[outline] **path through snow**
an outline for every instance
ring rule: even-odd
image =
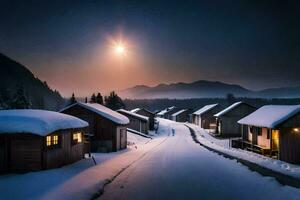
[[[274,178],[268,177],[264,177],[257,173],[251,171],[246,167],[233,160],[227,159],[200,146],[193,141],[188,128],[182,124],[165,120],[160,120],[160,125],[175,129],[175,136],[170,136],[169,139],[132,165],[122,173],[110,184],[106,186],[104,193],[99,200],[117,200],[128,199],[132,200],[163,199],[223,199],[281,199],[300,199],[300,190],[295,188],[280,185]]]

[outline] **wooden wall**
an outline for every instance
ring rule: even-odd
[[[241,127],[237,122],[237,121],[250,114],[256,110],[257,109],[247,104],[243,103],[244,104],[241,104],[232,110],[221,116],[219,119],[221,123],[221,130],[220,135],[225,137],[236,136],[241,136]]]
[[[118,150],[117,145],[117,138],[116,134],[118,134],[118,128],[125,128],[126,130],[126,126],[122,125],[119,125],[108,119],[103,117],[100,115],[82,107],[78,105],[76,105],[62,112],[79,118],[88,122],[90,126],[89,129],[89,133],[94,134],[91,138],[91,148],[92,152],[107,152],[116,151]]]
[[[68,130],[64,130],[64,131],[51,134],[51,135],[56,134],[58,134],[60,139],[60,146],[58,147],[50,148],[46,146],[44,146],[43,159],[43,167],[46,169],[54,168],[63,166],[77,161],[83,158],[84,158],[84,141],[81,143],[76,144],[72,145],[72,134],[77,132],[75,129],[74,131]],[[83,134],[85,133],[81,131]]]
[[[8,169],[8,156],[7,139],[5,135],[0,135],[0,174],[3,173],[5,173]]]
[[[210,110],[206,112],[201,115],[201,127],[205,129],[210,129],[210,124],[212,123],[216,123],[216,118],[214,117],[214,113],[215,114],[220,110],[219,106],[217,106],[215,107]]]
[[[299,164],[300,162],[300,133],[297,133],[293,132],[292,128],[282,128],[281,130],[280,128],[279,152],[279,159],[287,162]]]
[[[130,122],[128,126],[128,128],[130,128],[137,131],[141,132],[145,134],[148,134],[149,126],[149,122],[147,122],[143,120],[141,120],[126,113],[120,112],[123,116],[124,115],[129,118]]]
[[[29,171],[34,171],[41,170],[42,168],[41,161],[42,163],[42,147],[41,149],[42,141],[42,137],[34,135],[28,134],[19,134],[15,135],[11,135],[10,138],[10,168],[11,170],[16,172]]]
[[[84,134],[84,129],[69,129],[67,130],[63,130],[63,132],[56,132],[51,134],[59,135],[59,141],[60,145],[56,147],[52,148],[46,146],[46,137],[44,137],[32,134],[4,134],[0,136],[0,172],[22,172],[35,171],[52,168],[60,167],[67,164],[72,163],[84,158],[84,142],[74,145],[71,144],[72,138],[72,133],[80,131]]]
[[[149,118],[149,129],[151,130],[155,129],[154,128],[155,114],[149,112],[143,109],[141,109],[135,113],[145,116]]]
[[[184,122],[188,121],[188,116],[190,112],[191,111],[187,110],[183,112],[176,116],[176,121],[179,122]]]

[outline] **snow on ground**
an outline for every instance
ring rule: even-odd
[[[189,129],[184,124],[160,119],[160,123],[168,135],[173,128],[175,135],[171,134],[167,140],[129,167],[118,176],[110,184],[106,185],[103,195],[98,199],[103,200],[159,200],[170,199],[174,200],[191,199],[214,200],[226,199],[263,200],[267,199],[278,200],[286,199],[293,200],[300,199],[300,190],[296,188],[280,185],[274,178],[262,176],[255,172],[251,171],[243,165],[233,160],[228,159],[201,146],[193,141]]]
[[[157,136],[150,140],[140,138],[136,135],[129,134],[128,140],[136,144],[123,151],[111,153],[101,153],[93,154],[98,165],[93,164],[92,159],[85,159],[68,166],[51,170],[21,174],[0,175],[0,199],[28,199],[65,200],[90,199],[92,195],[100,191],[108,180],[114,180],[104,189],[104,194],[100,199],[207,199],[300,199],[300,190],[290,187],[281,185],[272,177],[264,177],[233,160],[227,159],[202,147],[194,142],[187,127],[183,124],[168,120],[159,119],[160,123]],[[197,130],[200,141],[226,151],[242,153],[213,142],[201,136],[201,130]],[[250,152],[247,156],[252,156]],[[256,154],[253,158],[257,158]]]
[[[235,157],[249,161],[278,172],[295,177],[296,177],[300,178],[300,166],[288,163],[275,159],[270,158],[256,153],[240,149],[232,148],[230,146],[230,139],[221,139],[215,138],[205,131],[205,130],[198,126],[193,124],[187,124],[188,126],[192,128],[196,131],[198,140],[202,143],[212,148],[230,155]]]
[[[146,144],[148,142],[152,139],[150,138],[145,137],[132,133],[127,131],[127,141],[128,147],[131,147],[129,148],[133,147]]]
[[[128,132],[128,141],[136,146],[129,145],[127,149],[122,151],[109,153],[96,153],[92,154],[96,161],[97,165],[96,166],[91,158],[81,160],[73,164],[65,166],[61,168],[36,172],[32,172],[24,174],[16,174],[0,175],[0,200],[14,199],[31,200],[40,199],[59,200],[61,199],[66,200],[70,199],[74,200],[79,199],[90,199],[92,195],[98,192],[102,188],[106,181],[112,178],[123,169],[152,149],[164,140],[166,131],[164,128],[159,128],[162,130],[161,134],[152,140]]]

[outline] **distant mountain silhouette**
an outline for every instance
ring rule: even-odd
[[[143,85],[138,85],[134,87],[119,91],[119,93],[122,98],[137,99],[144,99],[167,98],[173,99],[202,98],[219,98],[226,97],[227,94],[231,93],[238,97],[246,97],[269,98],[293,98],[300,97],[300,87],[295,87],[275,88],[267,89],[259,91],[255,91],[247,89],[239,85],[233,84],[229,84],[221,82],[217,82],[202,80],[190,83],[180,83],[164,84],[160,84],[154,87],[150,87]]]
[[[56,110],[63,106],[65,100],[61,96],[56,90],[54,91],[50,89],[46,82],[43,82],[33,75],[26,67],[19,63],[15,61],[0,53],[0,98],[3,98],[3,94],[9,95],[12,99],[19,87],[21,87],[24,91],[25,95],[28,99],[31,105],[30,108],[38,108],[43,109]]]

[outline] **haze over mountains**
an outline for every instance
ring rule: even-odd
[[[168,98],[174,99],[197,98],[220,98],[225,97],[229,93],[233,94],[238,97],[269,98],[295,98],[300,97],[300,86],[296,87],[291,87],[273,88],[257,91],[250,90],[243,87],[239,85],[231,84],[220,82],[207,81],[203,80],[199,80],[191,83],[180,83],[164,84],[160,84],[154,87],[144,86],[146,85],[140,85],[120,91],[119,93],[122,98],[137,99],[145,99]]]
[[[183,83],[161,84],[154,87],[151,87],[143,85],[139,85],[122,91],[118,91],[119,97],[131,99],[154,99],[163,98],[178,99],[201,98],[224,98],[229,93],[233,94],[237,97],[269,98],[300,98],[300,86],[294,87],[273,88],[257,91],[247,89],[239,85],[220,82],[207,81],[203,80],[199,80],[191,83]],[[58,91],[52,89],[44,82],[35,77],[33,73],[21,64],[0,53],[0,99],[6,92],[12,97],[17,92],[18,87],[22,86],[27,97],[32,105],[31,108],[40,108],[52,110],[56,110],[64,106],[66,100],[62,98]]]

